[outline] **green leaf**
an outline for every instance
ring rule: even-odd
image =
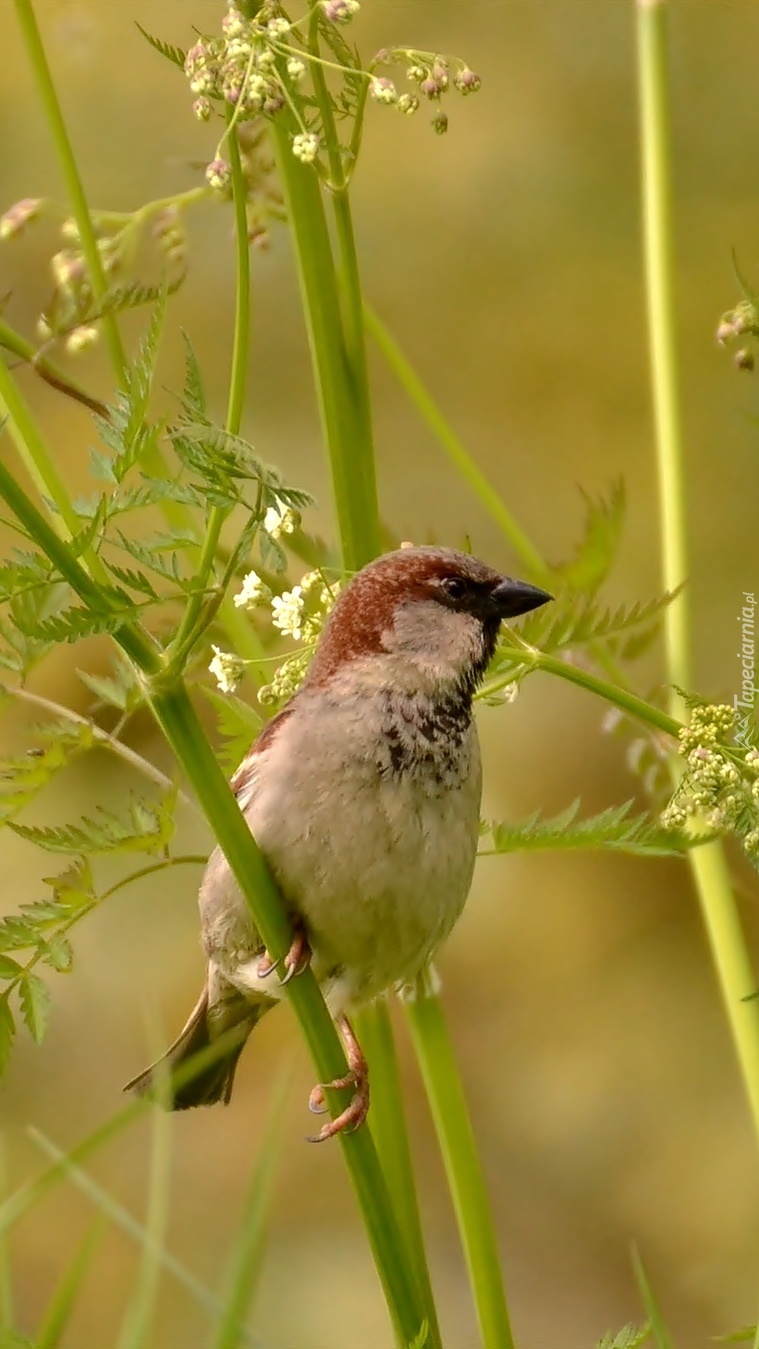
[[[52,644],[63,642],[72,643],[93,635],[114,632],[127,621],[139,618],[140,608],[122,591],[120,607],[104,612],[99,612],[83,606],[74,605],[56,615],[37,620],[35,624],[26,628],[22,623],[18,624],[20,631],[33,638]]]
[[[67,973],[71,970],[73,963],[73,949],[68,939],[64,935],[54,934],[45,942],[41,952],[41,958],[49,965],[59,973]]]
[[[485,825],[486,835],[490,835],[490,845],[480,849],[481,855],[490,855],[522,850],[550,849],[555,850],[583,849],[616,851],[641,856],[675,856],[705,840],[706,836],[698,838],[664,829],[656,818],[647,813],[631,815],[632,801],[605,810],[594,816],[577,820],[581,802],[577,799],[566,809],[551,819],[542,819],[539,810],[519,823],[492,822]]]
[[[89,722],[49,723],[40,734],[50,741],[46,746],[9,760],[0,761],[0,824],[16,815],[35,798],[57,773],[94,744],[94,729]]]
[[[632,1251],[633,1270],[640,1295],[644,1305],[650,1327],[650,1334],[657,1349],[673,1349],[672,1342],[657,1299],[637,1247],[633,1246]]]
[[[15,1024],[6,995],[0,998],[0,1077],[4,1073],[8,1062],[15,1033]]]
[[[37,1044],[42,1042],[48,1025],[50,1012],[50,993],[43,980],[33,973],[24,974],[19,986],[20,1005],[24,1022]]]
[[[624,484],[621,480],[614,485],[608,502],[602,498],[595,500],[583,493],[586,505],[586,516],[584,536],[572,560],[554,569],[569,589],[587,594],[595,594],[609,574],[617,554],[626,512]]]
[[[185,381],[181,398],[182,406],[186,418],[189,422],[196,421],[206,421],[206,403],[199,366],[194,351],[187,333],[182,331],[185,348]]]
[[[254,709],[235,695],[219,693],[216,689],[200,684],[201,691],[216,711],[218,731],[223,741],[219,754],[222,765],[229,775],[237,768],[262,729],[263,719]]]
[[[183,70],[187,53],[183,50],[164,41],[149,33],[139,22],[135,21],[138,29],[146,41],[160,54]]]
[[[104,808],[99,808],[95,818],[83,817],[79,824],[50,827],[24,826],[13,822],[8,826],[16,833],[44,850],[61,853],[85,854],[113,852],[159,852],[167,846],[173,833],[173,813],[176,802],[176,792],[172,791],[158,803],[132,797],[127,818],[123,820]]]
[[[7,980],[15,979],[17,975],[21,973],[22,967],[19,963],[7,956],[0,955],[0,979]]]
[[[596,1344],[596,1349],[639,1349],[650,1337],[650,1327],[647,1323],[639,1327],[628,1324],[615,1334],[609,1332]]]

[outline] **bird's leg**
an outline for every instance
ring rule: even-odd
[[[335,1019],[345,1048],[349,1071],[345,1076],[324,1084],[317,1084],[309,1097],[309,1108],[314,1113],[323,1113],[326,1109],[325,1090],[339,1090],[354,1087],[354,1094],[348,1106],[334,1119],[324,1124],[318,1135],[308,1138],[313,1142],[324,1141],[347,1129],[352,1133],[364,1123],[369,1109],[370,1097],[367,1063],[357,1039],[345,1015],[341,1014]]]
[[[307,967],[311,959],[311,952],[303,925],[296,920],[294,927],[292,942],[282,962],[286,972],[280,981],[283,986]],[[258,963],[257,970],[258,978],[266,978],[276,969],[278,962],[271,959],[269,952],[265,950]]]

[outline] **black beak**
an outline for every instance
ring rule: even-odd
[[[525,582],[506,577],[492,590],[490,599],[499,617],[505,619],[519,616],[537,608],[552,600],[553,596],[541,589]]]

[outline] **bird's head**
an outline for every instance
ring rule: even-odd
[[[307,679],[310,687],[318,687],[358,662],[370,678],[430,691],[445,685],[474,691],[493,655],[501,622],[526,613],[552,599],[545,590],[503,575],[474,557],[449,549],[430,547],[406,547],[381,556],[357,573],[338,600],[323,633]]]

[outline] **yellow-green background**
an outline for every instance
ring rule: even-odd
[[[639,220],[633,4],[622,0],[366,0],[354,31],[365,53],[402,41],[464,55],[484,79],[477,98],[449,98],[450,135],[435,137],[426,110],[412,121],[373,106],[355,187],[356,227],[366,289],[485,471],[549,559],[564,557],[581,529],[581,488],[598,493],[624,475],[630,519],[611,598],[646,599],[659,589],[655,468],[649,407]],[[492,1197],[520,1349],[584,1349],[611,1326],[641,1316],[627,1254],[635,1238],[683,1349],[757,1316],[758,1163],[697,909],[684,869],[673,862],[539,857],[483,860],[467,910],[440,961],[444,995]],[[756,386],[713,341],[717,318],[737,297],[729,250],[756,278],[759,14],[750,0],[673,0],[672,25],[678,295],[687,440],[696,672],[700,690],[730,699],[739,682],[735,625],[744,592],[759,588],[756,510],[759,471]],[[231,1108],[177,1117],[171,1247],[210,1284],[221,1272],[278,1062],[295,1062],[276,1206],[254,1324],[268,1349],[385,1349],[391,1335],[337,1146],[308,1148],[305,1101],[314,1074],[287,1010],[265,1022],[244,1058]],[[78,932],[74,975],[54,978],[55,1020],[41,1050],[22,1035],[0,1101],[11,1179],[18,1182],[43,1160],[25,1131],[30,1123],[69,1146],[120,1105],[120,1084],[144,1064],[151,1015],[173,1032],[195,999],[201,972],[192,871],[185,868],[163,883],[128,890]],[[195,184],[215,134],[193,121],[185,79],[143,44],[132,19],[186,47],[193,26],[213,28],[223,6],[202,0],[40,0],[37,11],[92,203],[122,210]],[[601,733],[602,705],[540,675],[510,708],[482,711],[486,814],[507,818],[560,807],[579,794],[589,811],[627,798],[636,789],[620,744]],[[329,497],[291,260],[279,232],[255,259],[253,352],[245,428],[262,453],[326,504],[306,524],[330,532]],[[383,366],[373,363],[382,511],[402,538],[471,544],[489,562],[519,572],[519,561],[446,462]],[[189,277],[171,312],[192,336],[216,409],[223,409],[234,298],[230,214],[211,204],[192,215]],[[8,0],[0,7],[0,199],[57,194],[61,185]],[[415,1068],[401,1035],[407,1106],[444,1329],[453,1349],[478,1343],[454,1225]],[[92,1213],[86,1200],[63,1185],[13,1235],[20,1321],[28,1332]],[[125,1237],[109,1235],[98,1259],[68,1349],[110,1347],[135,1272],[135,1251]],[[28,333],[47,298],[55,231],[43,225],[0,251],[0,293],[9,293],[5,317]],[[19,374],[72,485],[85,491],[92,431],[86,413]],[[46,797],[46,818],[68,819],[97,802],[118,806],[130,784],[114,763],[94,757]],[[132,1211],[143,1214],[149,1133],[145,1123],[97,1159],[96,1174]],[[104,668],[105,646],[66,647],[32,686],[83,711],[89,704],[74,667]],[[45,859],[6,833],[2,856],[2,911],[41,896]],[[193,1349],[205,1341],[202,1314],[166,1280],[154,1349]],[[107,395],[109,377],[102,353],[73,367],[84,382]],[[756,886],[741,872],[749,934],[757,938]],[[165,761],[146,721],[135,732],[141,751]],[[161,378],[179,382],[178,343],[172,340]],[[4,718],[6,740],[18,748],[25,736],[13,711]],[[193,851],[201,844],[189,813],[179,831]]]

